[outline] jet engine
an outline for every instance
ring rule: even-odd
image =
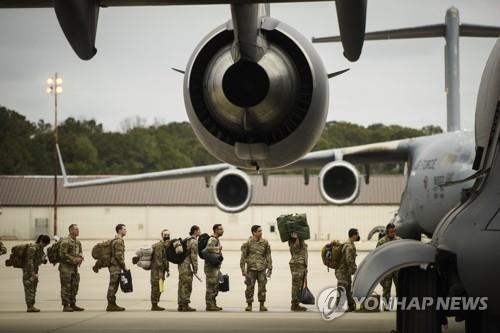
[[[231,52],[234,39],[232,21],[220,26],[207,35],[199,44],[189,60],[185,74],[184,85],[184,98],[188,116],[193,129],[199,140],[210,153],[220,160],[242,168],[253,169],[268,169],[281,167],[296,161],[311,150],[322,132],[327,115],[329,96],[327,73],[319,56],[310,42],[294,29],[271,17],[261,17],[260,30],[265,48],[259,61],[248,61],[243,58],[235,60]]]
[[[343,161],[334,161],[325,165],[321,170],[319,176],[320,193],[324,200],[335,205],[340,205],[352,203],[359,196],[360,184],[360,175],[356,168],[350,163]]]
[[[212,191],[213,198],[217,207],[226,212],[231,213],[237,213],[247,208],[250,203],[252,195],[252,185],[249,176],[245,173],[237,169],[232,168],[223,171],[216,175],[213,181],[212,187],[213,193]]]

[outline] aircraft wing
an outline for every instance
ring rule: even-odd
[[[296,162],[284,168],[286,170],[299,169],[316,168],[321,167],[330,162],[342,160],[355,164],[389,163],[400,162],[405,162],[409,159],[409,155],[412,139],[399,140],[377,143],[334,149],[323,150],[309,153]]]
[[[173,179],[195,177],[206,177],[207,183],[207,188],[209,185],[209,177],[228,169],[235,168],[232,166],[225,163],[201,166],[154,172],[131,175],[107,177],[90,180],[71,182],[66,172],[59,146],[57,146],[57,151],[61,169],[64,180],[64,186],[69,188],[74,187],[82,187],[114,184],[165,179]]]
[[[319,179],[328,179],[325,181],[320,180],[320,193],[327,202],[334,204],[348,204],[355,200],[359,193],[360,186],[359,173],[351,163],[357,164],[361,163],[367,165],[373,163],[405,162],[410,160],[412,141],[416,139],[401,140],[363,145],[344,148],[323,150],[310,153],[289,166],[273,170],[262,174],[264,186],[266,187],[270,174],[282,171],[299,170],[304,170],[304,185],[309,185],[309,169],[321,168]],[[205,177],[205,187],[212,187],[212,194],[215,205],[221,210],[231,213],[239,212],[247,208],[251,201],[252,193],[252,182],[247,173],[231,165],[225,163],[131,175],[109,177],[80,181],[70,181],[66,173],[59,147],[57,147],[58,154],[64,181],[64,187],[81,187],[168,179],[200,177]],[[364,182],[369,183],[369,168],[365,167],[366,173]],[[336,186],[331,186],[332,179]],[[342,171],[337,173],[334,169]]]
[[[294,163],[288,166],[274,170],[275,172],[315,168],[319,168],[330,162],[343,160],[355,164],[389,163],[394,162],[404,162],[408,160],[410,139],[391,141],[343,148],[323,150],[309,153]],[[118,176],[81,181],[71,182],[67,176],[62,157],[58,147],[57,147],[61,169],[65,181],[64,182],[65,187],[80,187],[113,184],[155,180],[200,177],[206,177],[208,187],[209,183],[209,178],[219,173],[229,169],[238,169],[227,163],[199,166],[131,175]]]

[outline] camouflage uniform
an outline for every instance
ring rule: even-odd
[[[335,275],[337,279],[337,288],[343,287],[345,290],[348,303],[349,310],[355,310],[356,304],[353,298],[352,293],[352,275],[356,272],[357,268],[356,261],[356,248],[354,242],[348,241],[343,245],[342,250],[343,253],[340,262],[339,266],[335,271]]]
[[[115,237],[111,244],[111,264],[109,268],[110,278],[107,295],[108,302],[115,303],[116,301],[116,294],[118,290],[119,284],[120,274],[122,270],[127,270],[125,263],[125,257],[124,259],[125,249],[124,240],[118,236]]]
[[[38,273],[39,267],[42,263],[44,258],[44,253],[42,244],[28,244],[26,251],[26,260],[25,264],[23,268],[23,282],[25,294],[25,300],[28,307],[32,307],[35,303],[35,299],[38,282],[38,277],[34,277],[33,275]]]
[[[383,297],[386,303],[384,304],[388,304],[391,292],[391,288],[393,280],[396,287],[397,289],[398,277],[398,273],[397,271],[390,274],[389,274],[382,279],[380,283],[383,289]],[[390,238],[386,235],[379,240],[376,247],[378,247],[388,242],[396,240],[399,240],[400,238],[396,236],[392,239]]]
[[[3,255],[7,253],[7,249],[1,241],[0,242],[0,255]]]
[[[151,302],[154,304],[159,302],[161,294],[159,284],[160,279],[165,279],[165,273],[169,271],[169,263],[166,257],[166,249],[170,243],[169,241],[159,241],[152,246],[153,250],[151,264],[151,273],[150,277],[151,287]]]
[[[69,237],[62,240],[59,249],[59,254],[60,260],[59,267],[61,287],[61,298],[63,306],[75,305],[80,281],[80,276],[78,272],[78,268],[81,262],[77,259],[83,257],[82,250],[82,246],[79,240]]]
[[[178,303],[180,306],[189,304],[192,290],[193,275],[197,274],[198,268],[198,250],[197,241],[195,237],[190,237],[187,242],[187,250],[188,254],[185,259],[182,263],[178,265],[179,276],[178,289]]]
[[[205,298],[207,306],[216,306],[216,296],[218,295],[219,287],[220,265],[219,267],[215,267],[211,265],[205,259],[204,270],[206,277],[206,296]],[[211,236],[208,241],[207,246],[207,251],[213,253],[220,253],[220,242],[218,238]]]
[[[304,280],[307,271],[308,257],[307,245],[303,240],[299,240],[299,244],[295,244],[295,239],[291,238],[288,243],[290,248],[291,258],[289,264],[290,268],[292,277],[291,300],[291,304],[298,304],[300,301],[301,292],[303,288]]]
[[[267,282],[266,269],[272,270],[271,248],[267,240],[261,239],[257,241],[251,238],[241,246],[241,254],[240,267],[243,274],[245,274],[245,279],[246,289],[245,294],[247,303],[253,303],[255,284],[258,280],[258,302],[266,302],[266,284]]]

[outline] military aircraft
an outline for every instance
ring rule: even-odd
[[[429,243],[407,239],[390,242],[376,249],[365,258],[359,267],[354,280],[353,293],[354,297],[363,297],[370,294],[377,283],[386,274],[399,270],[399,278],[397,292],[399,298],[417,297],[421,301],[426,297],[433,301],[439,297],[447,297],[461,300],[470,297],[487,297],[487,308],[471,310],[466,303],[458,302],[458,307],[436,311],[435,304],[424,311],[413,310],[407,311],[398,310],[397,332],[441,332],[441,325],[446,322],[446,317],[451,316],[459,320],[465,320],[466,332],[500,332],[500,289],[496,286],[500,278],[500,248],[500,225],[498,193],[500,164],[498,160],[499,140],[498,118],[500,114],[500,40],[498,40],[489,58],[482,77],[477,102],[475,124],[475,145],[476,153],[472,166],[477,172],[465,179],[461,199],[457,205],[436,223],[436,206],[421,206],[419,201],[425,198],[425,191],[420,193],[420,197],[409,197],[408,200],[418,200],[414,206],[417,212],[422,207],[421,217],[429,219],[419,224],[433,237]],[[440,169],[443,173],[439,177],[446,177],[443,183],[434,184],[438,197],[434,201],[439,204],[439,191],[446,193],[447,184],[458,184],[452,180],[446,180],[447,170],[438,167],[441,162],[449,163],[450,154],[443,154],[435,162],[427,160],[423,161],[425,167],[431,163],[433,170],[426,172],[420,164],[416,176],[422,181],[421,186],[427,187],[424,174],[439,174]],[[458,146],[452,142],[445,152]],[[400,212],[405,210],[402,204]],[[408,228],[402,228],[404,233]]]
[[[322,132],[328,111],[329,95],[328,79],[344,71],[327,74],[321,59],[309,41],[293,28],[270,16],[270,6],[252,0],[16,0],[0,0],[0,8],[54,7],[57,18],[68,41],[78,56],[85,60],[91,59],[97,52],[95,46],[99,7],[216,4],[230,4],[232,19],[214,29],[203,38],[193,52],[185,70],[177,70],[184,73],[184,100],[190,123],[199,140],[210,153],[220,160],[242,168],[258,170],[277,168],[294,162],[311,150]],[[345,58],[355,62],[361,54],[366,18],[366,0],[335,0]],[[312,0],[290,0],[307,3]]]
[[[479,92],[475,134],[469,131],[460,130],[458,70],[458,39],[460,35],[487,37],[500,36],[500,28],[459,24],[458,9],[452,8],[447,12],[445,25],[394,30],[366,34],[374,39],[442,36],[446,37],[445,64],[448,94],[447,113],[447,133],[430,136],[313,152],[283,169],[303,169],[307,185],[309,169],[322,166],[319,177],[321,195],[328,202],[334,204],[347,204],[355,200],[360,191],[360,176],[354,164],[365,164],[388,162],[408,162],[408,179],[398,212],[394,218],[400,235],[406,240],[389,243],[373,251],[360,265],[354,281],[354,295],[360,297],[369,295],[380,279],[387,274],[400,269],[399,296],[489,296],[490,306],[486,312],[456,311],[398,311],[398,332],[441,332],[441,325],[447,315],[466,320],[467,332],[499,332],[498,320],[500,299],[499,288],[492,287],[500,277],[497,264],[500,255],[494,244],[499,241],[500,220],[497,216],[498,211],[495,188],[499,180],[493,174],[498,138],[497,120],[500,109],[500,42],[495,47],[486,66]],[[244,209],[251,203],[252,185],[246,173],[232,165],[222,164],[70,183],[61,162],[66,187],[88,186],[166,178],[205,177],[207,186],[212,182],[214,202],[220,209],[233,213]],[[429,244],[418,241],[423,233],[433,239]],[[481,277],[476,273],[482,270],[488,274]],[[427,265],[425,270],[420,268],[421,264]],[[267,173],[262,177],[267,183]],[[454,221],[464,221],[460,225]]]
[[[425,296],[435,300],[439,297],[488,297],[488,309],[480,311],[467,309],[467,305],[461,304],[454,309],[436,310],[436,303],[425,311],[397,309],[397,331],[406,333],[421,332],[440,332],[448,317],[466,321],[466,332],[500,332],[500,288],[494,287],[500,276],[498,243],[500,241],[497,192],[495,188],[500,181],[493,173],[498,142],[497,118],[500,113],[500,40],[496,44],[485,67],[479,90],[475,122],[475,141],[473,132],[460,131],[458,44],[458,36],[499,37],[500,29],[496,27],[487,27],[460,23],[457,8],[451,8],[447,11],[445,24],[377,32],[365,34],[368,40],[433,37],[442,36],[446,37],[445,58],[448,122],[448,133],[440,135],[419,138],[405,144],[410,146],[408,157],[409,167],[408,179],[398,212],[394,218],[399,234],[404,240],[388,243],[369,254],[360,265],[354,279],[353,293],[356,298],[370,295],[378,282],[387,274],[400,270],[397,291],[399,299],[417,297],[422,301]],[[326,37],[313,40],[317,42],[336,42],[338,37]],[[423,233],[432,239],[429,244],[418,241]]]

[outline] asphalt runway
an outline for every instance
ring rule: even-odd
[[[229,274],[231,291],[227,293],[220,293],[217,299],[218,305],[225,309],[220,312],[205,312],[205,304],[204,300],[205,284],[195,280],[193,284],[192,306],[199,311],[191,313],[177,313],[177,267],[171,265],[171,275],[166,282],[166,290],[161,299],[160,305],[168,309],[162,312],[151,312],[149,273],[130,263],[138,241],[127,243],[126,259],[132,271],[134,288],[134,293],[123,294],[120,290],[117,295],[117,303],[127,309],[125,312],[115,313],[106,312],[106,294],[108,282],[108,271],[103,269],[96,275],[91,269],[93,261],[90,255],[90,247],[84,242],[86,260],[80,269],[81,281],[76,303],[85,308],[84,312],[63,313],[60,298],[60,288],[58,270],[50,264],[41,266],[36,306],[41,309],[41,313],[26,313],[21,270],[5,266],[4,262],[7,256],[0,256],[0,332],[158,332],[162,331],[197,332],[352,332],[390,332],[395,326],[395,312],[371,313],[349,313],[329,322],[324,321],[316,306],[307,306],[309,311],[302,313],[290,312],[290,298],[291,276],[288,266],[289,252],[285,250],[273,250],[273,275],[267,285],[267,306],[270,312],[258,313],[258,301],[254,302],[254,312],[245,312],[244,285],[239,266],[240,253],[234,245],[224,252],[225,257],[221,272]],[[320,253],[315,250],[309,252],[309,287],[317,297],[322,290],[337,284],[332,270],[328,272],[321,262]],[[449,329],[443,332],[464,332],[463,324],[451,323]],[[368,252],[361,252],[357,259],[358,264]],[[200,266],[200,277],[204,280],[203,267]],[[15,242],[6,242],[9,249]],[[379,286],[377,292],[382,292]]]

